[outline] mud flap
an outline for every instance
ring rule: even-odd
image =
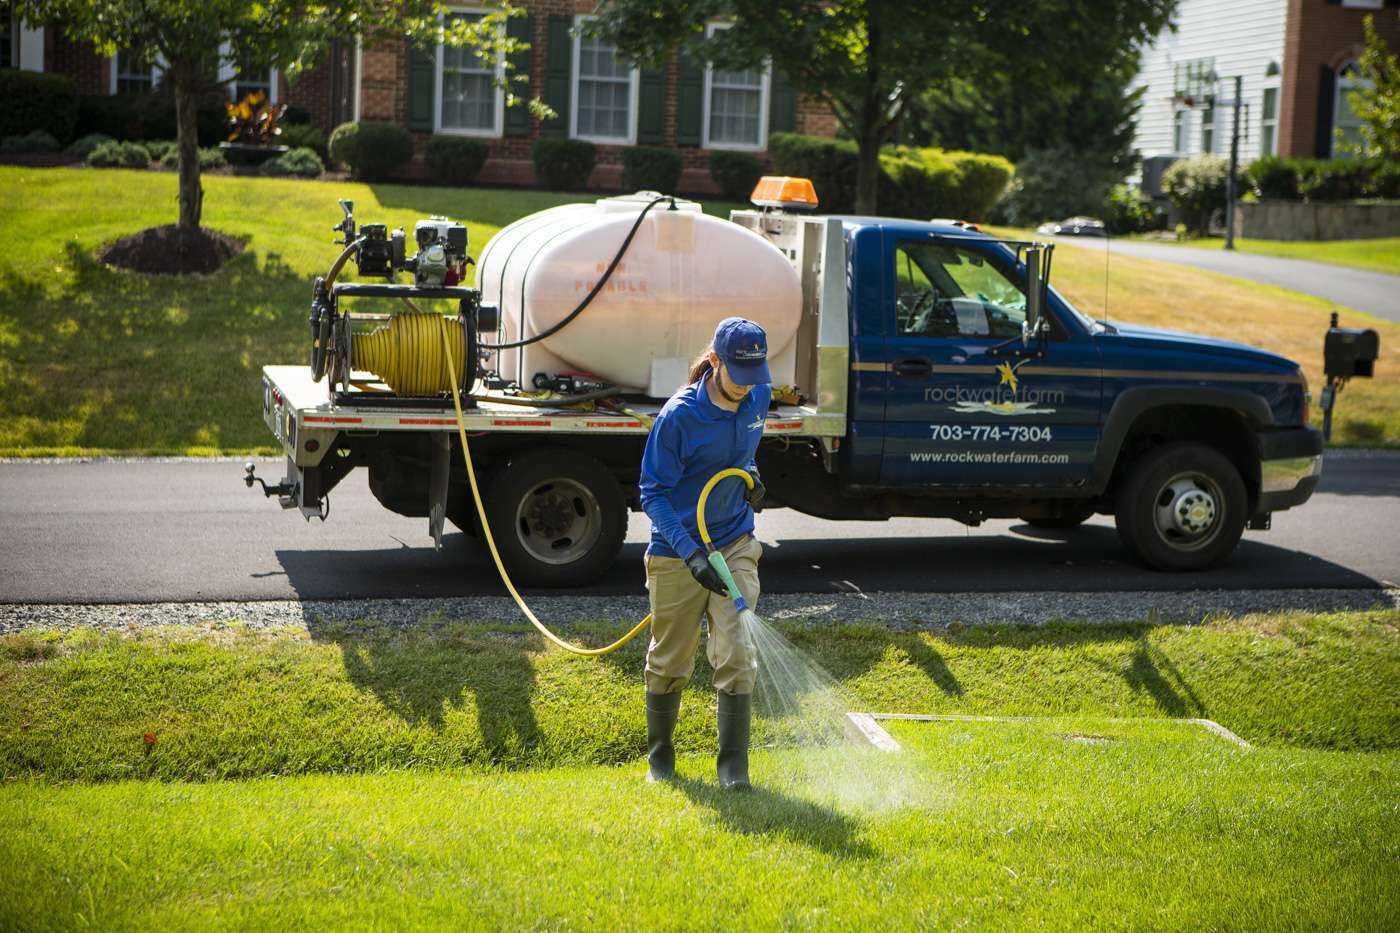
[[[450,474],[451,438],[449,434],[442,432],[431,434],[431,470],[429,486],[429,532],[434,541],[435,550],[440,550],[445,518]]]

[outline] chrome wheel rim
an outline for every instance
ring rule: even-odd
[[[1154,525],[1157,535],[1169,546],[1178,551],[1195,551],[1207,546],[1217,537],[1224,522],[1224,497],[1219,486],[1210,476],[1194,471],[1188,471],[1176,475],[1163,484],[1154,502]]]
[[[596,498],[586,486],[569,479],[554,479],[537,484],[523,496],[516,513],[514,525],[517,537],[523,548],[535,559],[547,564],[562,565],[579,560],[594,547],[602,533],[602,513]]]

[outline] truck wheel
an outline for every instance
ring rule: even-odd
[[[626,503],[616,478],[597,460],[569,449],[538,450],[511,460],[488,485],[486,502],[493,538],[512,579],[519,584],[552,587],[565,587],[592,583],[614,561],[621,548],[627,525]]]
[[[1235,466],[1219,452],[1202,444],[1170,444],[1149,451],[1131,468],[1117,497],[1116,526],[1122,543],[1153,569],[1172,571],[1204,569],[1225,560],[1241,538],[1246,519],[1247,496],[1244,484]]]

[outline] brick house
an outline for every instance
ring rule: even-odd
[[[413,131],[420,154],[431,133],[471,136],[487,141],[491,153],[479,180],[487,184],[535,184],[530,147],[540,135],[585,139],[598,145],[598,161],[589,186],[607,189],[621,186],[621,151],[632,145],[668,146],[682,151],[681,191],[711,194],[715,189],[708,172],[709,154],[717,150],[744,150],[764,159],[769,133],[781,131],[834,136],[837,121],[824,104],[798,95],[771,68],[721,72],[678,55],[659,69],[631,69],[618,60],[610,46],[579,36],[574,28],[597,8],[593,0],[526,0],[525,16],[509,20],[508,33],[531,44],[512,64],[516,73],[529,74],[529,88],[515,87],[521,97],[538,95],[560,115],[541,124],[522,107],[504,108],[504,93],[492,80],[504,72],[503,63],[485,61],[469,51],[447,48],[421,50],[400,39],[336,44],[323,61],[290,83],[278,72],[230,83],[230,97],[260,87],[276,101],[305,108],[324,131],[346,120],[388,120]],[[83,94],[130,93],[152,88],[159,77],[159,63],[129,61],[121,54],[106,59],[51,29],[31,29],[4,13],[0,4],[1,41],[14,51],[7,66],[59,72],[75,77]],[[481,16],[483,6],[454,5],[451,16]],[[426,166],[416,158],[405,173],[425,177]]]
[[[1175,22],[1176,32],[1165,31],[1143,51],[1139,74],[1132,87],[1145,89],[1136,129],[1135,146],[1144,156],[1143,179],[1145,190],[1172,159],[1206,153],[1228,155],[1233,119],[1229,99],[1233,97],[1233,77],[1242,77],[1240,156],[1242,164],[1264,155],[1316,158],[1340,157],[1335,136],[1356,137],[1358,123],[1347,102],[1347,93],[1361,83],[1356,63],[1364,48],[1363,18],[1372,13],[1378,32],[1394,50],[1400,46],[1400,0],[1181,0]]]

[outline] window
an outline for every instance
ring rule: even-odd
[[[503,75],[502,61],[484,57],[475,48],[438,46],[438,85],[437,130],[466,135],[501,135],[504,92],[496,83]],[[450,14],[447,19],[474,22],[483,18],[484,12],[459,12]]]
[[[1215,119],[1215,109],[1212,103],[1203,109],[1201,117],[1201,153],[1214,153]]]
[[[1384,0],[1341,0],[1341,6],[1346,7],[1360,9],[1377,10],[1382,9]]]
[[[1347,62],[1338,70],[1333,112],[1332,157],[1348,157],[1352,154],[1343,146],[1360,144],[1362,122],[1351,108],[1350,93],[1359,89],[1372,87],[1372,83],[1361,77],[1356,61],[1352,60]]]
[[[1271,87],[1263,89],[1262,96],[1260,131],[1260,156],[1271,156],[1277,153],[1277,128],[1278,122],[1277,115],[1279,87]]]
[[[903,243],[896,249],[896,312],[898,333],[903,336],[1012,338],[1021,334],[1026,312],[1026,299],[1020,287],[980,254],[963,248],[931,243]]]
[[[1172,152],[1178,154],[1184,154],[1187,148],[1187,115],[1189,111],[1183,108],[1178,108],[1174,111],[1173,123]]]
[[[219,54],[218,80],[227,85],[230,99],[236,102],[253,92],[260,91],[265,94],[267,103],[276,104],[279,98],[277,68],[268,69],[266,72],[256,71],[233,59],[230,45],[226,42],[221,44]]]
[[[728,71],[707,66],[705,74],[704,134],[702,144],[705,148],[761,150],[766,146],[768,103],[771,76],[769,68]],[[707,29],[708,35],[730,26],[712,23]]]
[[[112,61],[111,92],[115,94],[135,94],[148,93],[154,88],[157,71],[153,56],[142,50],[119,50]]]
[[[615,47],[599,40],[580,35],[576,29],[574,39],[572,105],[570,119],[570,135],[575,138],[604,143],[632,143],[635,139],[635,116],[639,73],[619,59]],[[586,18],[580,17],[575,23],[583,23]]]

